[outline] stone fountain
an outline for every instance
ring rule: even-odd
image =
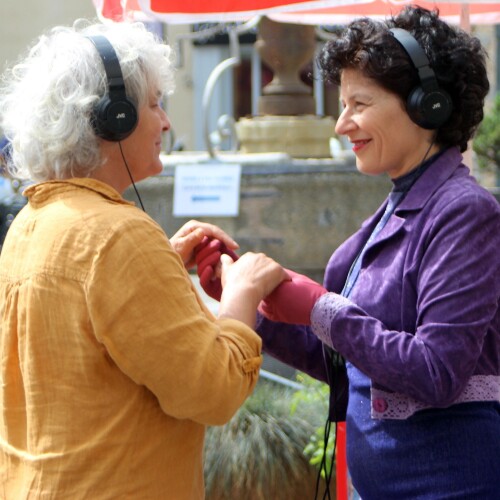
[[[273,71],[273,80],[263,88],[258,105],[258,116],[240,119],[236,124],[241,153],[258,153],[274,151],[280,151],[299,158],[322,158],[330,156],[330,139],[334,134],[334,120],[330,117],[315,116],[315,101],[309,86],[302,82],[299,75],[300,70],[314,58],[316,39],[314,26],[275,22],[264,16],[258,26],[258,33],[255,47],[264,63]]]

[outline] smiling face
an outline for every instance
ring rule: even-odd
[[[160,104],[160,97],[155,93],[151,93],[148,98],[147,102],[138,109],[138,123],[136,128],[132,134],[122,142],[122,146],[124,154],[131,171],[134,181],[139,181],[153,175],[156,175],[162,171],[162,164],[159,157],[162,144],[162,133],[170,129],[170,123],[166,114]]]
[[[422,161],[432,141],[433,132],[422,128],[412,122],[405,109],[404,104],[397,95],[387,91],[374,80],[365,76],[359,69],[343,69],[339,96],[344,108],[336,124],[335,130],[337,134],[346,136],[353,145],[358,171],[371,175],[386,173],[392,178],[400,177],[417,167]],[[426,156],[428,157],[438,151],[438,147],[434,145]]]

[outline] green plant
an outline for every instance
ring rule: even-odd
[[[329,390],[327,385],[304,374],[298,374],[297,379],[304,388],[295,392],[292,399],[291,413],[300,412],[308,412],[311,408],[315,408],[320,414],[321,418],[316,423],[316,427],[314,433],[310,436],[309,441],[304,450],[305,454],[309,457],[310,463],[318,469],[321,469],[321,475],[325,479],[325,468],[329,471],[332,469],[333,454],[335,438],[335,433],[332,427],[325,447],[325,423],[328,412]],[[322,468],[323,459],[326,466]]]
[[[475,137],[473,141],[473,149],[476,154],[480,168],[489,168],[493,167],[497,169],[497,173],[500,168],[500,93],[497,93],[491,109],[486,113],[484,118],[478,129]]]
[[[309,462],[309,457],[304,451],[317,428],[318,418],[324,416],[323,409],[313,404],[300,404],[291,412],[291,406],[295,391],[261,379],[252,395],[227,425],[208,428],[205,450],[206,500],[293,500],[313,497],[317,478],[317,469]]]

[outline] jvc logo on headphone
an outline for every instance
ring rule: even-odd
[[[406,52],[417,71],[420,82],[420,85],[411,90],[407,100],[406,109],[411,119],[419,126],[426,129],[436,129],[440,127],[450,118],[452,110],[452,100],[447,92],[439,88],[439,86],[426,54],[418,42],[408,31],[398,28],[394,28],[390,30],[396,40]]]

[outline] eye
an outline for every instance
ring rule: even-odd
[[[161,93],[157,92],[150,94],[149,103],[150,107],[153,108],[162,107],[162,97]]]

